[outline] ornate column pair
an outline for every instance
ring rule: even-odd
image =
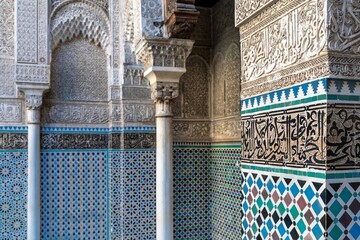
[[[144,39],[139,44],[137,48],[137,56],[144,64],[144,76],[149,80],[152,90],[152,97],[156,106],[156,126],[157,130],[156,163],[156,228],[157,240],[169,240],[173,239],[173,181],[172,177],[173,161],[173,145],[172,122],[173,115],[172,112],[172,100],[178,96],[178,89],[180,77],[186,72],[185,65],[186,60],[190,53],[194,42],[190,40],[176,39]]]

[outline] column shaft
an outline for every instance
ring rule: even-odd
[[[27,208],[27,240],[40,240],[40,223],[41,225],[40,217],[41,213],[40,188],[41,187],[40,178],[41,169],[40,164],[40,123],[30,123],[29,121],[28,128],[28,185]],[[38,110],[28,110],[28,115],[39,115]]]
[[[173,240],[173,149],[172,126],[172,116],[157,116],[156,120],[157,134],[156,159],[156,226],[157,240]]]

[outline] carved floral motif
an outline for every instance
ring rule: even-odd
[[[182,90],[183,100],[182,105],[183,113],[185,118],[209,118],[209,90],[210,76],[208,67],[203,59],[199,57],[190,57],[188,60],[186,65],[187,71],[180,79],[180,83],[182,86]],[[182,98],[176,98],[176,101],[180,101]]]

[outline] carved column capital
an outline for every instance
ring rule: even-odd
[[[177,97],[179,92],[178,90],[179,86],[179,83],[169,82],[157,82],[151,85],[152,92],[152,94],[151,96],[154,101],[160,100],[164,101],[169,100],[171,100]]]
[[[177,72],[181,70],[185,71],[186,58],[190,55],[194,42],[195,41],[183,39],[172,39],[156,38],[154,39],[142,39],[137,46],[136,51],[137,58],[143,63],[145,72],[145,76],[151,71],[155,70],[156,71]]]
[[[25,94],[25,104],[27,109],[30,110],[36,110],[40,109],[40,108],[42,104],[42,94],[33,94],[29,93],[31,94]]]
[[[25,91],[25,104],[27,111],[27,122],[30,124],[39,124],[40,122],[41,117],[40,114],[40,110],[42,103],[42,92],[40,93],[32,93],[34,92],[26,93]]]
[[[156,104],[156,117],[163,117],[172,116],[171,105],[172,100],[178,96],[178,87],[180,78],[186,71],[186,58],[190,55],[194,41],[190,40],[178,39],[144,39],[138,44],[136,52],[138,58],[144,65],[144,76],[149,80],[152,90],[152,98]]]
[[[173,116],[172,111],[172,100],[177,97],[178,97],[179,91],[179,83],[173,82],[156,82],[151,85],[151,88],[152,92],[151,96],[154,101],[156,105],[156,117],[160,117]]]

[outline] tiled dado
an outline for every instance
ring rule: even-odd
[[[237,144],[220,144],[212,145],[208,143],[178,143],[174,144],[174,205],[175,239],[183,240],[206,239],[241,239],[241,181],[240,168],[237,164],[240,159],[240,146]]]
[[[26,208],[27,174],[27,153],[23,150],[18,150],[8,149],[6,150],[0,150],[0,239],[22,240],[26,238],[26,229],[27,225],[26,220]]]
[[[210,231],[209,202],[210,198],[209,191],[209,174],[210,154],[211,150],[210,145],[205,143],[196,145],[191,143],[175,143],[174,150],[174,163],[173,168],[174,182],[174,238],[178,240],[210,239]]]
[[[360,81],[354,80],[335,79],[325,78],[294,85],[290,87],[259,95],[244,99],[241,102],[241,115],[244,116],[268,111],[305,105],[324,102],[349,103],[360,103]]]
[[[154,149],[128,149],[124,150],[114,150],[110,151],[110,173],[109,178],[110,182],[110,199],[111,239],[117,240],[128,239],[146,239],[151,240],[156,238],[156,227],[155,222],[156,214],[155,205],[155,199],[156,153]]]
[[[211,239],[218,240],[228,239],[233,240],[241,239],[243,232],[241,223],[243,214],[242,205],[242,193],[241,189],[242,181],[240,165],[240,160],[241,146],[238,144],[213,144],[211,150],[210,155],[211,157],[209,167],[209,186],[210,208]]]
[[[43,239],[106,239],[107,235],[108,223],[107,214],[108,184],[107,180],[108,174],[108,155],[107,150],[83,150],[43,150],[41,154],[41,179],[42,183],[41,196],[41,213],[42,217],[41,226],[41,234]]]
[[[249,164],[242,164],[242,175],[244,179],[242,187],[244,198],[242,203],[244,212],[242,224],[244,231],[243,239],[332,239],[358,239],[360,235],[360,219],[359,221],[360,201],[359,189],[360,181],[360,171],[346,172],[342,171],[330,172],[321,171],[253,165]]]

